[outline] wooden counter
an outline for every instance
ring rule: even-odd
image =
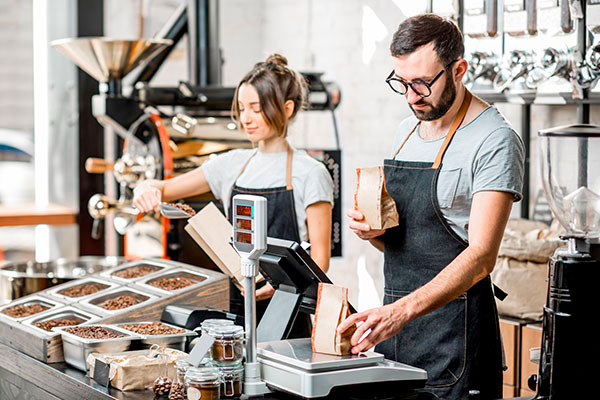
[[[41,209],[32,204],[17,206],[8,206],[0,205],[0,226],[16,226],[44,224],[53,225],[69,225],[77,223],[77,212],[70,208],[64,206],[52,204],[45,208]]]

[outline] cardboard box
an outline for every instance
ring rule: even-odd
[[[503,371],[503,381],[504,385],[508,385],[518,389],[519,385],[520,369],[520,334],[522,322],[518,320],[505,318],[500,318],[500,330],[503,342],[507,370]]]
[[[519,396],[519,391],[517,387],[513,385],[508,385],[504,384],[502,390],[502,397],[505,398],[511,398]]]

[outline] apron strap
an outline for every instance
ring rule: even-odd
[[[286,190],[293,190],[292,183],[292,171],[293,151],[289,143],[287,146],[287,154],[286,177]],[[252,158],[255,156],[258,150],[249,157],[236,177],[234,181],[234,186],[237,182],[237,181],[244,171]]]
[[[450,143],[454,135],[462,123],[464,119],[468,109],[471,102],[472,96],[469,90],[465,89],[465,93],[463,101],[461,106],[452,124],[444,142],[443,143],[431,169],[438,169],[441,164],[444,155],[446,150]]]
[[[471,102],[472,95],[468,89],[465,89],[465,94],[460,108],[438,153],[431,168],[434,169],[438,169],[441,164],[442,159],[448,146],[454,135],[462,123]],[[399,147],[392,158],[394,160],[409,138],[421,123],[419,120],[417,123],[409,133]]]

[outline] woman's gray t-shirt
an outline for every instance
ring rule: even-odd
[[[237,186],[245,188],[265,188],[286,187],[287,152],[264,153],[254,149],[236,149],[216,156],[202,164],[202,170],[211,190],[215,197],[223,202],[226,212],[228,212],[230,194],[237,177]],[[306,208],[315,203],[323,201],[333,203],[333,182],[325,165],[302,150],[294,150],[292,162],[292,183],[297,221],[301,240],[308,240],[306,221]],[[239,174],[243,166],[250,159],[248,164],[241,175]]]
[[[451,227],[463,239],[468,240],[467,230],[473,194],[482,191],[500,191],[512,193],[516,202],[522,198],[522,191],[525,153],[523,141],[494,106],[489,106],[475,118],[456,132],[444,156],[438,181],[437,192],[440,209]],[[433,140],[425,140],[420,137],[417,128],[394,159],[408,161],[433,162],[438,154],[445,137]],[[418,121],[415,116],[406,119],[400,124],[395,137],[393,155]]]

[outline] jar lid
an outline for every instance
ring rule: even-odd
[[[223,326],[232,325],[235,323],[231,320],[227,319],[206,319],[200,324],[201,328],[205,329],[211,326]]]
[[[219,367],[219,372],[221,377],[242,376],[244,372],[244,367],[242,363],[240,362],[235,363],[237,364]]]
[[[210,367],[201,367],[199,368],[189,367],[185,375],[185,380],[191,380],[200,382],[211,381],[217,380],[219,376],[219,372],[218,369]]]
[[[244,331],[243,327],[236,325],[226,325],[224,326],[214,326],[210,327],[207,331],[210,335],[216,338],[231,338],[235,339],[240,338],[244,336]]]

